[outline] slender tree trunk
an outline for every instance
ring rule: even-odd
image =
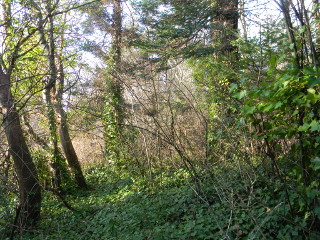
[[[312,58],[312,62],[315,67],[318,67],[319,65],[318,52],[317,54],[316,47],[316,43],[314,43],[312,34],[311,29],[310,19],[308,13],[308,12],[305,6],[305,2],[304,0],[300,0],[301,4],[302,11],[305,19],[305,23],[307,36],[309,44],[311,54]]]
[[[57,76],[58,72],[55,59],[56,51],[54,36],[54,21],[52,13],[53,9],[51,5],[51,1],[48,1],[46,8],[49,16],[48,19],[49,28],[47,34],[46,33],[44,27],[42,14],[40,11],[38,15],[39,19],[39,30],[41,42],[47,52],[47,56],[49,67],[49,75],[44,91],[44,99],[46,104],[47,110],[47,115],[49,123],[50,136],[50,140],[52,144],[52,152],[53,156],[51,165],[53,169],[54,173],[54,179],[53,184],[58,190],[62,191],[61,183],[65,180],[69,181],[69,173],[66,165],[58,146],[59,137],[58,132],[58,126],[55,109],[55,104],[54,97],[55,99]]]
[[[62,148],[69,166],[70,167],[75,178],[76,184],[81,188],[87,188],[87,185],[81,169],[81,167],[76,153],[73,146],[70,136],[67,121],[67,116],[63,108],[62,103],[63,99],[64,81],[65,79],[63,63],[61,57],[57,52],[56,43],[55,45],[53,26],[54,26],[53,17],[49,17],[50,24],[50,28],[48,33],[48,37],[49,41],[46,45],[49,53],[49,58],[51,77],[50,83],[51,89],[50,101],[54,103],[55,115],[59,118],[58,125],[58,131]],[[61,44],[60,48],[62,53],[64,39],[63,38],[63,32],[61,36]]]
[[[52,88],[48,87],[44,90],[44,100],[46,105],[47,111],[48,112],[46,112],[49,124],[50,139],[52,150],[51,148],[52,156],[51,165],[53,172],[53,181],[52,183],[54,188],[55,188],[62,192],[62,172],[66,172],[67,170],[63,167],[60,151],[58,145],[58,139],[59,137],[57,131],[57,123],[54,110],[53,108],[53,104],[51,100],[51,89]]]
[[[61,58],[58,54],[57,60],[58,59],[59,68],[58,73],[59,71],[59,77],[57,78],[58,82],[58,88],[55,95],[56,102],[55,107],[56,113],[60,120],[58,125],[59,129],[60,141],[65,155],[69,166],[71,169],[74,176],[76,182],[79,187],[84,189],[87,188],[87,185],[84,177],[82,171],[78,158],[73,146],[69,132],[67,120],[67,116],[63,108],[62,101],[63,101],[64,79],[64,72],[63,63]]]
[[[10,153],[13,159],[18,181],[20,198],[19,210],[17,213],[16,224],[21,228],[28,228],[34,226],[38,221],[40,217],[41,197],[41,188],[39,184],[37,172],[30,153],[24,138],[20,122],[19,115],[15,107],[12,95],[10,89],[10,76],[0,72],[0,105],[2,109],[2,114],[4,115],[3,122],[5,128],[5,132],[9,146]]]
[[[121,0],[112,0],[113,7],[112,24],[111,36],[112,34],[112,47],[111,58],[109,64],[109,70],[107,73],[107,83],[106,81],[107,90],[105,111],[104,115],[105,115],[105,155],[111,157],[120,158],[120,149],[119,145],[121,140],[122,130],[122,126],[124,119],[124,109],[123,88],[122,83],[120,78],[121,62],[122,36],[122,11]]]
[[[289,39],[291,44],[293,44],[293,52],[295,60],[296,67],[299,69],[302,67],[301,58],[301,54],[299,54],[297,44],[293,30],[294,29],[293,26],[291,18],[290,11],[289,6],[290,8],[290,3],[289,1],[279,0],[279,2],[275,0],[276,3],[280,8],[284,16],[284,18],[286,25],[287,30]]]
[[[113,56],[114,68],[112,72],[112,90],[116,101],[115,108],[115,117],[116,123],[118,127],[123,123],[124,115],[123,117],[124,111],[123,107],[122,84],[119,75],[121,59],[122,37],[122,13],[121,0],[113,0],[113,28],[112,39],[113,37],[112,44]]]
[[[312,16],[314,20],[314,23],[316,35],[315,45],[318,56],[320,53],[320,9],[320,5],[319,0],[312,0],[313,5]]]
[[[46,2],[46,8],[48,19],[48,29],[45,29],[45,22],[43,18],[43,14],[39,5],[35,1],[31,1],[33,6],[38,13],[39,31],[41,43],[47,53],[47,57],[49,68],[49,76],[44,91],[44,97],[47,107],[47,116],[48,116],[51,140],[53,147],[53,158],[52,163],[58,188],[61,183],[63,177],[66,177],[69,181],[69,174],[59,149],[58,144],[59,138],[69,166],[74,174],[76,182],[79,187],[86,188],[87,186],[76,154],[72,144],[67,125],[67,118],[62,106],[64,83],[64,79],[63,66],[60,55],[57,53],[56,40],[55,41],[56,34],[54,30],[55,25],[53,12],[57,6],[50,0]],[[63,38],[63,30],[62,28],[61,39],[61,44],[60,48],[62,53],[64,39]]]
[[[113,34],[112,32],[113,41],[112,46],[114,53],[113,57],[115,64],[119,65],[120,61],[121,61],[122,37],[122,11],[121,0],[114,0],[113,3],[113,17],[112,15],[113,21]]]
[[[59,111],[58,114],[61,118],[59,126],[60,141],[68,163],[69,167],[71,168],[77,184],[80,188],[87,188],[87,185],[81,169],[81,168],[77,155],[75,151],[70,137],[69,132],[66,115],[63,109],[60,104],[58,111]]]

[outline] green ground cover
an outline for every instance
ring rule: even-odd
[[[201,177],[201,188],[197,190],[186,171],[180,170],[172,173],[160,174],[152,180],[140,177],[129,177],[129,174],[116,172],[112,167],[101,166],[86,170],[86,176],[90,185],[90,191],[76,191],[67,196],[67,200],[76,211],[69,211],[58,198],[48,194],[44,198],[42,218],[41,224],[35,232],[23,235],[19,238],[29,240],[55,239],[138,240],[151,239],[155,240],[180,239],[304,239],[308,216],[296,216],[291,221],[289,207],[286,201],[284,192],[280,183],[276,184],[266,177],[256,175],[246,176],[231,168],[227,169],[213,170],[212,174]],[[310,239],[318,239],[316,235]]]

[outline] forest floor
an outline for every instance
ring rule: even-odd
[[[110,166],[101,166],[87,169],[86,176],[90,189],[85,191],[75,190],[65,198],[75,211],[68,210],[59,199],[48,193],[44,196],[42,211],[42,219],[41,224],[35,232],[19,236],[19,239],[29,240],[56,239],[66,240],[70,239],[101,240],[156,240],[179,239],[183,240],[226,239],[303,239],[301,234],[304,228],[302,219],[297,217],[297,222],[288,222],[288,206],[285,202],[283,192],[274,184],[269,183],[269,178],[260,176],[252,173],[251,176],[238,169],[217,169],[199,179],[201,186],[197,188],[186,171],[180,170],[171,173],[154,175],[152,179],[139,177],[133,178],[127,173],[120,173]]]

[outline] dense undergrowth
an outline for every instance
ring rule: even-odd
[[[152,179],[140,177],[134,177],[127,172],[120,172],[110,165],[108,166],[101,165],[87,169],[86,176],[91,188],[87,191],[74,190],[66,199],[76,211],[69,211],[60,200],[48,193],[45,194],[42,209],[42,220],[40,225],[34,232],[17,235],[15,239],[34,240],[51,239],[49,240],[60,239],[132,240],[201,239],[319,239],[319,235],[310,232],[308,228],[308,217],[305,213],[301,215],[291,216],[283,185],[271,176],[266,176],[263,170],[258,167],[254,169],[250,167],[219,167],[201,175],[200,188],[195,186],[188,173],[184,170],[179,170],[171,173],[159,174]],[[288,190],[293,202],[297,198],[295,189]]]

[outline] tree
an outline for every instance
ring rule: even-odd
[[[49,69],[49,73],[45,81],[45,85],[43,89],[44,93],[44,99],[46,106],[46,112],[49,124],[50,140],[52,147],[52,155],[51,166],[54,172],[53,181],[53,187],[58,191],[63,192],[62,188],[63,180],[66,180],[68,177],[68,171],[66,167],[65,160],[60,152],[58,145],[59,137],[57,129],[57,124],[56,115],[54,110],[54,106],[53,97],[56,85],[57,77],[57,68],[55,60],[56,54],[55,55],[56,47],[55,49],[54,30],[54,18],[53,14],[54,8],[51,1],[48,1],[45,6],[48,23],[48,32],[45,28],[46,24],[40,7],[35,3],[33,3],[38,13],[37,12],[39,29],[41,43],[45,48]]]
[[[309,227],[308,235],[313,231],[319,231],[319,217],[316,212],[319,205],[318,198],[309,193],[318,191],[317,157],[320,151],[317,137],[319,129],[319,95],[318,84],[319,71],[318,54],[315,49],[316,37],[316,21],[311,21],[309,16],[316,17],[305,5],[303,0],[295,2],[291,1],[280,0],[275,2],[283,15],[278,32],[266,32],[267,36],[262,34],[261,39],[273,39],[273,45],[269,48],[263,45],[260,52],[268,52],[269,63],[262,77],[256,82],[252,81],[234,87],[242,89],[233,96],[244,102],[240,113],[247,122],[252,124],[251,131],[252,139],[256,139],[255,145],[260,146],[261,151],[270,162],[266,168],[266,173],[273,169],[271,174],[279,180],[284,190],[284,198],[288,205],[287,218],[294,221],[295,217],[306,210],[313,213],[305,219]],[[294,194],[298,195],[297,199],[293,199],[291,189],[295,189]],[[287,34],[279,34],[280,30]]]
[[[236,84],[237,80],[238,64],[237,60],[239,59],[237,48],[234,42],[238,37],[238,28],[239,12],[237,0],[221,1],[198,0],[196,1],[188,1],[188,4],[182,1],[159,1],[155,3],[151,1],[140,1],[139,6],[142,12],[142,23],[147,26],[145,30],[147,37],[143,35],[134,43],[149,52],[159,55],[158,61],[163,61],[164,67],[167,63],[167,59],[174,58],[187,58],[195,73],[195,80],[200,88],[207,97],[207,124],[208,129],[206,134],[208,139],[207,148],[207,157],[211,158],[213,153],[214,137],[215,128],[220,127],[215,125],[213,119],[217,119],[217,115],[221,118],[225,119],[225,123],[233,123],[230,119],[237,103],[231,97],[229,90],[230,84]],[[223,98],[229,101],[222,106]]]
[[[239,8],[238,10],[239,0],[231,0],[225,1],[221,0],[217,0],[215,3],[218,9],[217,16],[213,18],[213,28],[218,30],[212,32],[212,41],[215,41],[218,37],[220,46],[217,48],[220,48],[223,55],[227,56],[235,53],[237,49],[235,45],[232,42],[236,40],[237,36],[239,16]]]
[[[58,140],[60,139],[62,147],[69,165],[74,175],[77,185],[82,188],[86,188],[87,186],[75,151],[70,137],[68,128],[67,117],[62,104],[63,99],[65,75],[64,72],[63,59],[64,35],[64,30],[62,26],[58,38],[61,42],[59,51],[56,42],[57,35],[55,29],[57,27],[55,22],[57,14],[55,14],[59,6],[50,1],[45,4],[46,14],[44,17],[40,6],[33,2],[33,6],[37,12],[40,36],[41,42],[45,49],[49,68],[49,74],[44,91],[45,100],[47,107],[47,116],[48,116],[51,139],[53,146],[53,156],[52,165],[55,172],[56,187],[61,188],[62,178],[65,174],[67,178],[68,173],[58,146]],[[45,28],[45,19],[48,18],[48,29]],[[56,114],[59,118],[59,122],[57,124],[57,119]],[[64,10],[65,14],[70,10]],[[64,23],[58,22],[62,25]]]
[[[11,93],[11,86],[12,76],[15,70],[16,63],[28,50],[22,51],[22,48],[27,41],[35,34],[36,29],[30,30],[28,34],[25,34],[22,26],[17,27],[13,26],[13,20],[17,20],[12,15],[11,8],[13,3],[9,0],[2,1],[4,17],[5,43],[7,48],[5,54],[4,52],[0,53],[1,62],[0,71],[0,104],[3,117],[3,124],[6,136],[9,146],[10,153],[13,159],[18,181],[19,191],[19,206],[17,211],[15,224],[21,230],[35,226],[39,220],[40,216],[41,200],[41,188],[38,179],[37,172],[23,134],[20,121],[19,113],[16,107],[16,102]]]
[[[82,171],[78,158],[73,146],[69,131],[67,119],[67,115],[63,107],[63,96],[65,84],[65,80],[64,67],[62,57],[62,51],[63,47],[61,45],[61,53],[57,55],[59,76],[57,79],[57,85],[55,97],[56,104],[55,105],[56,112],[60,119],[59,124],[59,131],[61,144],[67,160],[70,167],[71,168],[77,184],[79,187],[84,189],[87,188],[87,185],[84,177]],[[64,39],[61,39],[62,44]]]
[[[107,69],[106,78],[107,93],[105,97],[105,110],[104,114],[105,134],[105,152],[107,157],[114,157],[119,160],[120,156],[120,151],[119,147],[121,140],[125,111],[124,105],[123,90],[123,85],[121,77],[121,69],[122,41],[122,5],[120,0],[113,0],[112,2],[113,10],[111,26],[111,34],[112,40]]]
[[[115,158],[119,159],[121,150],[120,149],[123,126],[125,115],[125,107],[123,95],[123,79],[121,79],[121,75],[122,67],[121,68],[123,45],[123,31],[122,20],[123,18],[122,1],[118,0],[111,0],[113,1],[102,2],[98,2],[88,8],[86,11],[89,15],[89,23],[100,31],[104,32],[107,36],[111,38],[111,44],[102,46],[97,46],[99,44],[89,43],[95,47],[88,47],[88,50],[103,60],[106,66],[106,70],[104,74],[105,81],[104,86],[105,84],[105,104],[103,116],[103,120],[105,128],[104,132],[105,144],[105,154],[107,158]],[[112,15],[107,11],[106,6],[112,6]]]

